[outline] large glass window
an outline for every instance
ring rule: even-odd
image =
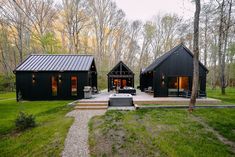
[[[189,86],[189,81],[188,77],[179,77],[179,89],[182,90],[188,90]]]
[[[71,79],[71,95],[73,96],[77,96],[77,85],[78,87],[77,82],[77,76],[72,76]]]
[[[168,77],[168,96],[178,96],[178,78],[176,77]]]
[[[58,89],[58,85],[57,78],[56,76],[52,76],[51,79],[51,83],[52,87],[51,85],[52,91],[52,96],[57,96]]]
[[[182,96],[185,90],[186,92],[189,88],[189,77],[168,77],[168,96]]]

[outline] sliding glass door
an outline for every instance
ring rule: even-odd
[[[168,96],[182,96],[184,91],[187,91],[189,88],[189,77],[179,76],[181,77],[168,77]]]

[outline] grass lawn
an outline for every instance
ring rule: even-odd
[[[208,124],[216,130],[222,135],[228,139],[234,142],[235,142],[235,109],[232,109],[228,108],[226,109],[204,109],[196,110],[196,112],[194,112],[194,114],[200,117]]]
[[[194,120],[194,114],[198,115],[202,114],[209,119],[211,118],[206,115],[216,110],[198,110],[192,115],[187,112],[187,110],[173,109],[160,109],[154,110],[142,109],[144,110],[131,111],[127,112],[123,111],[109,111],[103,116],[94,117],[89,124],[90,131],[89,140],[91,155],[94,156],[136,156],[140,157],[159,156],[184,157],[189,157],[193,156],[198,157],[216,157],[214,156],[223,157],[234,156],[229,147],[220,142],[212,133],[207,131],[204,127]],[[235,109],[231,109],[229,110],[224,110],[228,119],[234,117]],[[213,115],[222,116],[219,112],[217,112]],[[234,127],[235,121],[230,120],[231,123]],[[234,138],[234,129],[232,135]]]
[[[223,101],[223,103],[231,104],[235,104],[235,88],[231,88],[231,87],[226,88],[226,93],[225,95],[221,95],[221,91],[219,87],[218,87],[214,90],[212,90],[209,86],[207,89],[207,93],[208,97],[219,99]]]
[[[0,93],[0,100],[9,99],[11,99],[16,98],[15,94],[16,96],[15,92],[10,92],[6,93]]]
[[[34,101],[17,103],[14,99],[9,99],[14,97],[14,93],[8,93],[6,94],[0,94],[0,112],[0,157],[9,156],[13,157],[16,156],[23,156],[21,157],[30,156],[60,156],[64,146],[64,141],[69,128],[73,122],[73,118],[66,118],[65,114],[69,112],[71,108],[67,106],[68,101]],[[19,111],[24,111],[30,114],[34,114],[36,117],[37,127],[21,132],[17,132],[14,125],[14,121]]]
[[[235,154],[231,152],[231,148],[219,141],[214,134],[210,132],[194,119],[195,117],[199,117],[212,128],[231,141],[235,142],[235,109],[197,109],[190,115],[186,109],[143,109],[143,110],[131,111],[127,112],[121,111],[108,111],[105,115],[92,118],[89,124],[89,142],[91,154],[93,156],[138,156],[142,157],[157,156],[186,157],[194,156],[195,157],[222,157],[235,156]],[[235,104],[235,88],[226,88],[227,94],[222,96],[219,89],[213,90],[208,90],[208,97],[211,97],[221,99],[223,104]]]

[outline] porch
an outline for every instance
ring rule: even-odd
[[[142,92],[139,90],[137,90],[136,93],[135,97],[134,95],[133,98],[134,104],[141,105],[149,104],[153,104],[166,105],[166,104],[173,105],[186,105],[189,103],[190,99],[191,98],[175,97],[153,97],[153,95],[149,93]],[[109,95],[113,93],[114,92],[107,92],[105,89],[98,94],[94,95],[93,94],[91,99],[82,99],[77,102],[81,104],[87,103],[87,104],[91,103],[95,103],[99,104],[100,103],[104,104],[108,104],[109,96]],[[220,100],[211,98],[198,98],[197,100],[197,104],[217,104],[221,102]]]

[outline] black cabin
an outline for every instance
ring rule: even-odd
[[[141,71],[140,78],[140,87],[141,91],[148,91],[150,88],[154,94],[154,97],[180,96],[185,96],[186,93],[190,93],[192,89],[193,67],[193,55],[189,49],[182,44],[180,44],[171,50],[155,60],[151,65]],[[206,78],[208,71],[206,67],[200,62],[199,65],[199,86],[200,88],[198,92],[206,94]]]
[[[14,70],[16,77],[16,86],[17,100],[21,99],[26,100],[57,100],[76,99],[83,98],[84,94],[83,90],[85,86],[97,87],[97,73],[95,64],[94,57],[89,55],[69,55],[31,55]]]
[[[121,61],[107,74],[108,80],[108,91],[119,88],[128,87],[134,87],[134,73]]]

